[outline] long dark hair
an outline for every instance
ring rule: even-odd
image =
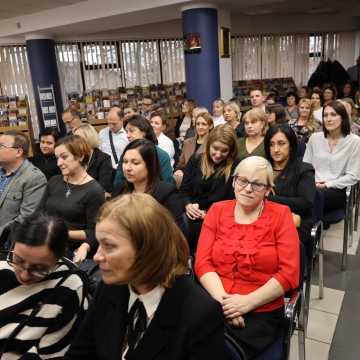
[[[125,129],[128,124],[129,124],[137,128],[142,131],[145,135],[145,139],[149,140],[150,141],[156,145],[158,144],[158,141],[153,129],[150,123],[147,119],[140,115],[134,115],[128,119],[124,125]]]
[[[341,132],[344,137],[350,134],[351,130],[351,124],[350,126],[351,120],[345,107],[340,101],[336,100],[334,100],[323,107],[323,119],[324,117],[324,111],[326,107],[330,107],[334,109],[337,114],[340,115],[341,119]],[[324,135],[326,138],[329,133],[325,126],[325,124],[323,124],[323,129]]]
[[[15,227],[12,239],[14,243],[21,243],[30,246],[38,246],[47,245],[56,257],[59,258],[65,255],[68,239],[68,230],[63,220],[57,217],[53,216],[41,211],[37,211],[26,218],[23,222]]]
[[[146,189],[146,192],[151,194],[153,192],[157,182],[161,180],[161,176],[160,165],[155,145],[151,141],[144,139],[137,139],[128,144],[124,150],[121,159],[121,165],[122,167],[124,157],[127,151],[136,149],[139,153],[145,163],[148,174]],[[125,193],[132,192],[134,188],[133,184],[129,182],[125,179],[125,181],[121,193]]]
[[[287,139],[289,143],[289,158],[287,163],[285,167],[279,176],[290,183],[298,176],[298,167],[299,161],[297,158],[297,150],[298,144],[297,137],[295,133],[288,124],[275,124],[268,130],[264,138],[264,145],[266,157],[273,167],[274,162],[271,156],[270,148],[270,144],[271,140],[276,134],[280,132],[284,134]]]

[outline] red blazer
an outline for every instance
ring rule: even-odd
[[[263,285],[271,278],[277,279],[285,291],[298,287],[300,268],[300,257],[299,240],[289,207],[266,200],[261,216],[254,222],[250,224],[239,224],[235,222],[234,211],[236,200],[217,202],[210,208],[204,220],[200,236],[196,255],[195,270],[199,278],[208,272],[217,272],[227,293],[236,293],[244,295],[254,291]],[[272,302],[256,309],[259,312],[275,310],[283,305],[283,296]]]

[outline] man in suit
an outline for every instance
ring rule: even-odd
[[[21,223],[25,217],[33,213],[38,206],[43,195],[47,181],[45,175],[27,160],[29,149],[29,140],[23,133],[16,131],[9,131],[0,135],[0,247],[6,242],[11,227],[17,223]]]

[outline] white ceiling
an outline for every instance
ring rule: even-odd
[[[13,0],[9,1],[5,0],[0,0],[0,20],[11,18],[24,15],[27,15],[41,11],[47,10],[69,5],[75,4],[87,0]]]

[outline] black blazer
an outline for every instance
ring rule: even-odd
[[[134,353],[128,360],[191,360],[224,359],[224,323],[221,306],[214,300],[201,288],[187,276],[179,276],[173,287],[166,290],[149,326]],[[94,300],[76,337],[64,359],[71,360],[89,359],[96,360],[121,360],[121,351],[126,329],[126,318],[128,309],[129,291],[127,285],[117,286],[112,286],[101,283]]]
[[[94,150],[87,169],[88,174],[96,180],[103,187],[104,191],[110,193],[112,192],[113,176],[113,170],[111,162],[111,157],[107,154],[96,148]]]
[[[175,185],[168,183],[164,181],[158,181],[155,185],[152,193],[151,194],[157,201],[169,210],[172,214],[177,224],[181,230],[185,233],[186,227],[184,221],[184,207],[177,189]]]

